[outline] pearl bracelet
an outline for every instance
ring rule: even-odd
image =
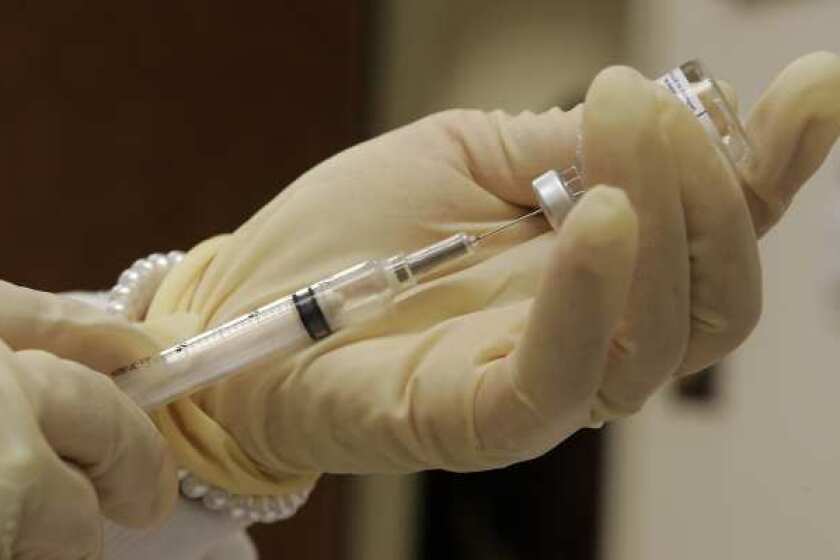
[[[226,511],[233,519],[267,523],[288,519],[295,514],[307,500],[312,488],[279,496],[257,496],[233,494],[207,483],[185,469],[179,469],[178,473],[180,493],[185,497],[194,500],[200,500],[206,508],[216,511]],[[139,259],[120,275],[117,284],[108,292],[106,309],[110,313],[122,316],[132,321],[139,321],[145,317],[152,299],[163,280],[172,268],[183,260],[185,254],[177,250],[166,254],[154,253],[143,259]]]

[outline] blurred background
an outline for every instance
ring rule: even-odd
[[[436,110],[457,106],[516,111],[579,103],[594,75],[607,64],[631,64],[652,77],[696,56],[740,91],[743,107],[749,107],[778,70],[800,55],[820,48],[840,52],[840,3],[835,0],[458,0],[369,0],[232,2],[180,0],[129,3],[83,0],[45,3],[15,0],[0,4],[0,176],[5,213],[0,223],[0,278],[45,290],[107,288],[126,265],[151,251],[188,247],[209,235],[233,229],[303,171],[342,148]],[[442,558],[615,560],[840,558],[840,444],[834,434],[840,422],[835,396],[840,393],[840,254],[840,153],[836,153],[797,201],[795,212],[762,243],[766,299],[764,320],[746,345],[717,369],[662,392],[641,414],[600,431],[584,431],[538,461],[476,476],[433,473],[407,477],[326,477],[303,512],[288,522],[252,530],[264,557],[351,560]]]

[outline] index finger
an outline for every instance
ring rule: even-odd
[[[756,151],[754,164],[744,172],[745,194],[757,233],[762,236],[779,220],[800,188],[820,167],[840,134],[840,56],[826,52],[819,52],[800,58],[785,69],[771,85],[753,110],[747,122],[747,131],[755,146]]]
[[[37,291],[0,281],[0,300],[2,307],[0,314],[0,338],[14,350],[40,349],[63,358],[82,363],[99,371],[108,372],[141,355],[154,352],[156,346],[140,329],[125,320],[108,314],[89,305],[51,293]]]

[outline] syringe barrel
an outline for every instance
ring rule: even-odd
[[[316,341],[350,325],[374,319],[386,312],[395,295],[413,283],[413,278],[398,279],[388,261],[366,261],[313,284],[289,296],[282,298],[173,346],[156,355],[141,359],[113,373],[116,384],[144,409],[152,410],[213,383],[248,366],[255,365],[266,359],[282,360]]]
[[[435,271],[449,262],[470,254],[476,240],[472,236],[459,234],[407,255],[397,255],[388,259],[366,261],[328,277],[294,293],[180,343],[156,355],[139,360],[113,373],[115,382],[144,409],[151,410],[204,387],[244,368],[255,365],[266,359],[281,360],[314,342],[348,326],[374,320],[381,317],[387,312],[396,296],[416,283],[416,277]]]
[[[312,340],[301,322],[293,297],[288,296],[175,345],[156,355],[142,359],[113,373],[115,383],[143,409],[152,410],[213,383],[246,366],[257,364],[268,357],[278,361],[311,344]]]

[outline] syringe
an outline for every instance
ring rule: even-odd
[[[169,348],[156,355],[141,359],[112,373],[116,384],[146,410],[152,410],[213,383],[269,357],[280,360],[333,333],[352,325],[382,317],[394,303],[396,297],[442,266],[471,254],[480,242],[524,220],[543,214],[555,229],[559,228],[565,216],[585,190],[579,163],[561,171],[549,171],[533,181],[532,186],[540,208],[478,236],[461,233],[408,254],[363,262]],[[692,60],[667,74],[658,82],[690,108],[736,170],[751,162],[751,146],[735,113],[729,105],[717,84],[698,62]]]
[[[141,359],[112,373],[116,384],[146,410],[151,410],[215,382],[240,369],[270,356],[274,359],[281,359],[348,326],[376,319],[386,313],[398,295],[415,285],[418,280],[452,261],[471,254],[478,243],[490,234],[479,237],[460,233],[406,255],[396,255],[387,259],[366,261],[310,285],[289,296],[282,298],[171,347],[156,355]]]

